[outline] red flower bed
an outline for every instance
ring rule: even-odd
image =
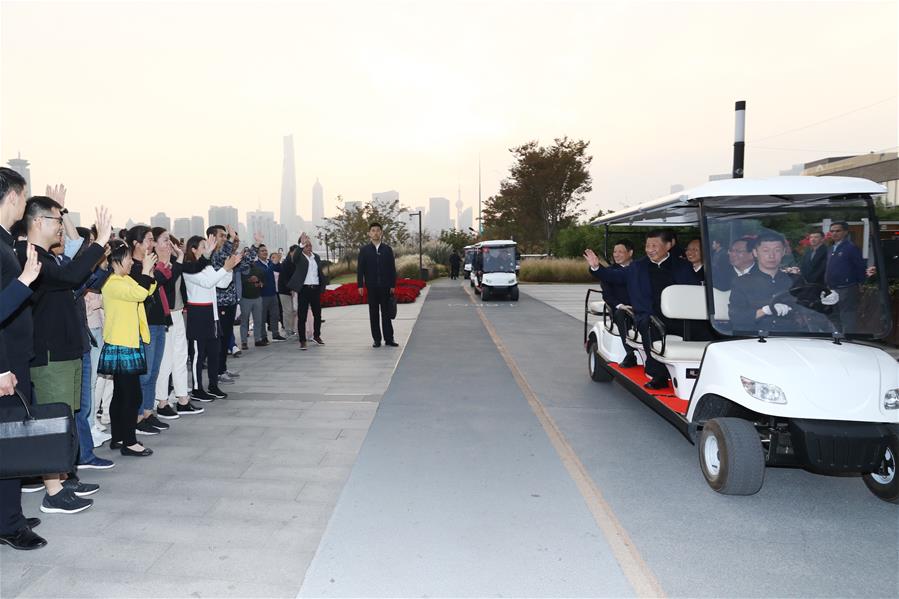
[[[328,307],[363,304],[367,303],[368,299],[367,288],[361,297],[358,292],[358,286],[354,283],[346,283],[335,289],[324,291],[321,296],[321,307]],[[398,303],[413,303],[427,283],[422,280],[398,279],[396,284],[395,293]]]

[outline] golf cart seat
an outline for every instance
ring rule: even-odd
[[[663,290],[661,298],[661,311],[668,319],[684,320],[707,321],[708,316],[706,307],[705,288],[700,285],[671,285]],[[653,352],[657,358],[664,362],[701,362],[706,347],[710,341],[686,341],[682,336],[666,333],[664,341],[653,341]]]
[[[588,305],[588,310],[590,314],[598,316],[602,316],[604,307],[604,300],[590,301]]]

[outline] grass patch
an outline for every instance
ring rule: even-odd
[[[525,282],[574,283],[589,283],[595,281],[589,272],[589,268],[585,260],[568,258],[555,259],[527,260],[522,261],[518,279]]]

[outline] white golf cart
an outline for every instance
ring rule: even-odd
[[[464,257],[464,263],[463,265],[465,278],[469,280],[471,287],[474,287],[474,283],[472,279],[472,267],[477,251],[475,244],[463,247]]]
[[[886,192],[883,187],[868,180],[842,177],[781,177],[764,180],[737,179],[713,182],[596,219],[593,225],[609,227],[632,226],[635,240],[642,228],[695,227],[701,237],[705,285],[670,285],[661,295],[662,319],[652,318],[652,355],[668,369],[672,380],[666,389],[648,390],[642,365],[623,369],[619,364],[626,355],[609,307],[590,297],[599,290],[589,290],[585,302],[584,340],[591,379],[600,383],[616,380],[683,432],[698,448],[700,468],[710,487],[723,494],[750,495],[762,488],[765,466],[799,467],[822,474],[860,475],[870,491],[885,501],[899,503],[899,479],[896,469],[899,452],[899,363],[871,340],[883,337],[891,327],[889,296],[872,197]],[[852,239],[876,273],[861,286],[826,288],[823,273],[809,280],[799,253],[806,247],[809,230],[828,232],[832,223],[848,223]],[[728,257],[731,241],[745,241],[754,259],[755,277],[739,278]],[[634,348],[639,364],[645,361],[643,346],[631,320],[627,322],[627,343]],[[587,313],[602,317],[588,328]],[[721,254],[712,254],[713,240],[722,245]],[[759,307],[745,298],[765,296]],[[766,243],[773,233],[782,240]],[[817,250],[833,253],[827,244]]]
[[[517,245],[515,241],[509,240],[490,240],[480,242],[475,245],[476,253],[472,269],[472,280],[475,285],[475,291],[486,301],[501,295],[507,295],[510,300],[518,302],[519,296],[517,273]]]

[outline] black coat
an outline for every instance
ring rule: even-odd
[[[33,356],[33,325],[31,305],[28,300],[20,306],[7,318],[0,323],[0,373],[10,371],[11,367],[10,362],[13,356],[18,357],[20,361],[27,363]],[[14,240],[4,228],[0,226],[0,274],[0,288],[6,288],[22,274],[22,268],[13,246]]]
[[[308,260],[302,252],[295,253],[293,261],[294,265],[293,273],[287,284],[288,288],[299,293],[302,289],[308,272],[309,266]],[[316,253],[311,254],[315,259],[318,270],[319,285],[323,287],[328,284],[328,279],[322,269],[321,259]],[[281,278],[285,277],[282,271]]]
[[[827,262],[828,249],[825,245],[821,245],[814,253],[813,258],[811,248],[807,249],[801,260],[799,265],[801,273],[806,282],[814,284],[824,285]]]
[[[357,279],[358,287],[379,288],[387,289],[396,287],[396,277],[395,259],[392,249],[386,243],[381,243],[377,252],[374,245],[371,243],[361,248],[358,259],[357,272]]]
[[[295,269],[295,265],[292,258],[289,253],[288,253],[281,262],[273,267],[274,271],[279,273],[277,285],[277,294],[290,295],[291,290],[288,284],[294,273]],[[300,254],[299,250],[296,251]]]

